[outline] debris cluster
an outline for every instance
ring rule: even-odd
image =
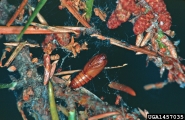
[[[109,29],[115,29],[123,23],[129,20],[133,25],[133,32],[137,35],[135,44],[139,48],[145,49],[152,52],[152,51],[158,54],[159,55],[149,55],[148,53],[147,61],[151,61],[155,63],[157,67],[160,67],[160,75],[162,78],[163,72],[164,74],[165,69],[169,71],[168,74],[168,82],[172,82],[176,81],[180,85],[184,84],[185,80],[184,67],[185,66],[180,63],[182,59],[177,55],[177,52],[176,47],[173,42],[169,39],[169,37],[173,38],[175,36],[175,32],[171,30],[170,29],[172,23],[172,19],[169,12],[167,10],[166,5],[163,0],[119,0],[116,8],[111,15],[108,21],[107,25]],[[137,51],[137,55],[143,54],[143,52],[139,51]],[[132,16],[133,17],[135,17],[130,20],[128,19]]]

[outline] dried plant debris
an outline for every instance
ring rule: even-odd
[[[106,17],[107,17],[106,13],[105,13],[101,10],[98,8],[94,8],[94,11],[95,15],[99,17],[102,21],[106,21]]]
[[[47,87],[42,85],[43,77],[39,76],[35,67],[32,63],[30,58],[30,54],[28,50],[28,47],[24,47],[16,57],[12,64],[13,65],[14,65],[21,74],[21,78],[17,80],[15,80],[16,82],[12,90],[16,90],[22,88],[23,86],[22,96],[18,101],[18,107],[23,119],[27,119],[25,114],[23,110],[26,106],[27,109],[34,118],[46,119],[47,120],[51,119],[50,112],[54,112],[52,111],[48,111],[49,107],[49,105]],[[104,103],[102,100],[92,93],[84,88],[79,88],[78,90],[74,91],[69,89],[65,89],[69,84],[65,81],[61,79],[54,77],[55,79],[52,80],[53,88],[55,95],[55,97],[59,98],[65,101],[68,105],[67,109],[70,109],[69,113],[77,107],[74,103],[77,103],[81,105],[91,109],[96,113],[90,112],[87,108],[88,114],[84,115],[89,118],[91,116],[97,115],[102,113],[100,108],[105,109],[104,113],[116,111],[119,116],[120,118],[122,115],[122,111],[117,108],[111,106],[107,106],[107,103]],[[128,118],[128,119],[133,118],[137,118],[139,114],[133,113],[128,113],[124,111]],[[93,104],[97,104],[97,108],[92,106]],[[60,82],[55,82],[57,78]],[[109,118],[113,118],[109,114]],[[56,60],[53,64],[57,62]],[[24,66],[25,67],[20,67],[20,66]],[[82,114],[81,112],[81,116],[82,118]]]
[[[74,37],[72,35],[71,40],[71,42],[66,46],[63,47],[65,48],[71,52],[72,52],[74,58],[78,55],[76,54],[81,52],[80,51],[84,50],[88,50],[87,45],[87,43],[85,43],[81,45],[78,43],[74,41]]]
[[[107,70],[125,67],[127,63],[120,66],[105,67],[109,58],[103,53],[98,53],[105,50],[108,54],[111,50],[106,47],[99,48],[98,44],[95,48],[91,46],[97,39],[107,42],[110,44],[136,52],[137,55],[143,54],[147,54],[147,62],[152,61],[156,66],[160,68],[160,77],[162,77],[165,70],[168,70],[168,77],[166,81],[157,83],[149,84],[144,86],[144,90],[156,89],[160,89],[172,82],[177,82],[181,87],[185,87],[185,67],[181,62],[182,58],[179,57],[177,53],[177,46],[180,41],[172,42],[171,39],[175,36],[175,32],[170,29],[172,23],[172,19],[170,14],[167,10],[166,6],[163,0],[153,1],[155,0],[118,0],[114,10],[111,15],[107,10],[110,6],[110,5],[105,9],[98,5],[93,5],[98,2],[91,0],[60,0],[61,4],[59,7],[61,9],[66,8],[70,19],[72,14],[77,21],[70,21],[75,26],[78,20],[84,27],[68,26],[51,26],[38,11],[40,10],[47,0],[40,0],[40,2],[36,0],[23,0],[21,7],[17,9],[18,12],[13,16],[16,7],[8,4],[6,0],[0,0],[0,24],[3,25],[7,24],[7,26],[1,26],[1,34],[5,34],[6,42],[6,46],[1,57],[0,65],[1,67],[7,67],[8,72],[12,74],[16,72],[20,74],[20,78],[16,78],[11,74],[10,77],[12,81],[8,84],[0,83],[0,89],[9,88],[7,89],[17,91],[17,107],[23,119],[23,120],[27,120],[26,110],[35,120],[52,120],[67,119],[71,120],[78,119],[83,120],[87,119],[91,120],[95,119],[112,120],[134,120],[139,119],[142,115],[145,119],[148,113],[145,109],[143,112],[140,108],[136,109],[131,108],[127,104],[123,102],[124,97],[116,93],[115,104],[114,106],[104,101],[87,89],[82,86],[92,80],[101,73],[102,70]],[[130,21],[133,25],[133,31],[136,36],[135,46],[123,41],[101,35],[100,33],[106,31],[101,31],[97,25],[97,21],[102,23],[102,25],[107,24],[104,28],[109,29],[116,29],[123,23]],[[83,69],[70,70],[74,68],[74,63],[68,63],[72,59],[82,58],[83,53],[81,53],[82,50],[86,50],[87,54],[94,50],[96,51],[91,59],[86,64],[81,61],[79,62],[85,65]],[[131,88],[125,85],[109,80],[109,84],[104,86],[125,92],[133,96],[136,96],[136,92]],[[44,34],[45,38],[38,41],[34,40],[30,43],[23,39],[21,39],[24,32],[27,34]],[[39,49],[41,58],[33,52],[33,55],[28,51],[32,49]],[[13,48],[14,50],[3,66],[2,63],[6,58],[6,53],[12,51]],[[41,24],[32,22],[36,14]],[[31,14],[27,23],[23,27],[27,14]],[[41,74],[37,67],[42,66]],[[10,26],[11,24],[18,25],[18,23],[23,26]],[[29,4],[29,8],[24,6],[28,1]],[[34,12],[32,13],[34,6],[38,6]],[[87,18],[85,20],[81,12],[87,12],[83,15]],[[80,72],[74,77],[72,74],[76,72]],[[89,83],[94,90],[96,91],[93,84]],[[105,24],[107,15],[109,18]],[[90,58],[83,56],[85,60]],[[73,57],[68,57],[71,53]],[[68,64],[64,64],[65,59]],[[61,75],[60,78],[55,75]],[[99,86],[104,90],[103,86]],[[22,42],[16,42],[20,40]]]

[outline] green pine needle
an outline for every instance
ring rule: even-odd
[[[24,33],[29,26],[36,16],[37,14],[41,9],[47,1],[48,0],[40,0],[40,2],[39,2],[31,16],[29,18],[26,24],[20,33],[17,37],[17,41],[21,41],[20,40],[22,37]]]
[[[85,18],[86,16],[87,21],[90,21],[92,15],[92,11],[93,5],[94,0],[86,0],[86,7],[85,11],[86,13]]]
[[[11,82],[13,83],[5,84],[0,84],[0,89],[9,88],[10,89],[14,89],[17,84],[17,82]]]
[[[73,111],[69,111],[69,113],[68,120],[75,120],[75,110],[71,110]]]
[[[52,84],[49,80],[49,84],[48,87],[49,85],[48,89],[49,99],[50,107],[50,111],[52,119],[53,120],[59,120],[59,118],[56,105],[55,100],[55,98]]]

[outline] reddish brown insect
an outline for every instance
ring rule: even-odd
[[[99,54],[95,56],[91,59],[90,60],[85,66],[83,70],[71,81],[70,87],[75,88],[73,89],[80,87],[85,84],[87,83],[98,74],[102,71],[107,63],[107,59],[105,54]]]
[[[137,96],[136,95],[135,91],[131,88],[125,85],[119,83],[113,82],[111,82],[108,86],[111,88],[125,92],[133,96]]]

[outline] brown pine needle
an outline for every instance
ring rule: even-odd
[[[139,111],[144,118],[147,119],[147,114],[148,114],[150,113],[146,110],[144,110],[144,111],[139,108],[138,109]]]
[[[119,115],[121,113],[117,112],[107,112],[109,113],[105,113],[101,114],[88,118],[88,120],[96,120],[104,118],[115,115]]]
[[[23,26],[9,26],[11,27],[4,26],[0,26],[0,34],[19,34],[23,28]],[[25,32],[24,34],[47,34],[58,33],[62,33],[60,32],[56,32],[49,30],[41,28],[37,28],[34,26],[29,26]],[[72,30],[77,32],[82,31],[83,31],[87,28],[81,27],[71,27],[67,26],[69,27],[63,26],[54,26],[58,28],[63,28]]]
[[[73,30],[68,29],[60,27],[60,28],[48,26],[49,25],[43,25],[38,23],[32,22],[31,25],[44,29],[46,29],[50,30],[54,32],[67,33],[73,33],[77,34],[79,33]]]
[[[64,115],[68,117],[69,115],[69,113],[67,112],[69,112],[66,108],[61,105],[57,105],[58,112],[59,111],[61,111]]]
[[[12,17],[8,22],[8,23],[5,25],[9,27],[14,21],[20,13],[24,8],[28,1],[29,0],[23,0],[21,4],[15,13]]]
[[[129,64],[124,64],[120,66],[107,67],[103,68],[106,69],[111,69],[120,68],[128,65]]]
[[[64,71],[54,74],[55,75],[63,75],[72,74],[78,72],[82,71],[81,70],[81,69],[77,70],[74,70]],[[124,64],[120,66],[106,67],[103,69],[114,69],[123,67],[127,65],[128,64]]]
[[[153,56],[157,56],[159,55],[155,52],[151,51],[141,48],[137,47],[138,46],[129,45],[128,43],[117,40],[113,38],[106,37],[98,34],[92,34],[91,37],[96,37],[101,40],[110,40],[110,44],[112,44],[123,48],[137,52],[139,52],[149,55]]]
[[[25,42],[23,42],[19,43],[19,44],[14,51],[8,60],[5,64],[4,66],[8,67],[14,59],[25,45],[27,42],[26,40]]]
[[[4,51],[1,57],[0,62],[0,67],[2,67],[2,63],[3,59],[7,58],[6,57],[6,52],[8,51]]]
[[[67,2],[67,0],[61,0],[62,3],[69,11],[82,25],[88,28],[90,28],[91,27],[85,19],[80,15],[76,9],[76,8],[71,5],[70,6]]]
[[[80,70],[76,70],[64,71],[54,74],[55,75],[64,75],[71,74],[82,71],[79,69]]]
[[[20,44],[18,43],[3,43],[4,45],[9,46],[18,46]],[[36,44],[26,43],[25,46],[34,47],[40,47],[39,44]]]
[[[160,89],[164,87],[164,86],[168,84],[168,82],[164,81],[165,82],[161,82],[153,84],[148,84],[144,86],[145,91],[146,90],[155,89]]]
[[[78,27],[66,26],[55,26],[58,28],[63,28],[72,30],[77,31],[84,31],[88,28],[82,27]]]

